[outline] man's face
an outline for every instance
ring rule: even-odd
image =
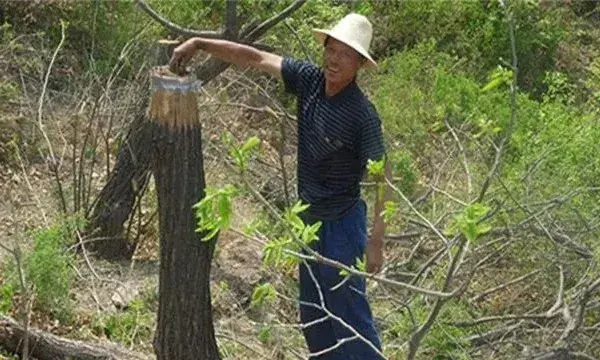
[[[326,81],[333,83],[344,83],[349,82],[355,77],[363,62],[363,60],[359,53],[349,46],[335,39],[330,37],[326,44],[324,54],[324,70]]]

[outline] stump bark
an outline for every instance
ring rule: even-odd
[[[171,78],[158,75],[153,77],[153,93],[149,113],[153,136],[152,170],[155,178],[159,210],[160,244],[159,307],[154,347],[158,360],[184,359],[213,360],[220,359],[214,333],[209,282],[212,257],[216,240],[202,241],[202,234],[196,232],[196,218],[192,207],[204,197],[205,181],[202,150],[201,127],[198,119],[197,100],[198,82],[186,79]]]

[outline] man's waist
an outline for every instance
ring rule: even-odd
[[[351,210],[360,200],[360,196],[354,197],[334,198],[315,200],[306,199],[301,196],[302,202],[310,205],[303,215],[308,219],[313,221],[326,220],[336,220],[341,218]]]

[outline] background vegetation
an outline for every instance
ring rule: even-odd
[[[442,304],[432,323],[428,321],[438,304],[438,299],[383,282],[370,281],[369,294],[389,359],[410,358],[412,342],[423,333],[416,359],[536,359],[565,350],[575,358],[600,359],[600,297],[599,292],[600,180],[600,5],[594,1],[508,1],[506,9],[499,0],[310,1],[261,40],[280,54],[319,61],[321,49],[313,39],[311,28],[330,26],[351,10],[367,15],[376,27],[372,50],[381,67],[361,73],[360,82],[380,113],[394,169],[397,195],[387,214],[390,222],[383,277],[445,292],[461,289]],[[129,1],[0,1],[0,225],[3,254],[0,311],[15,317],[30,316],[32,325],[65,336],[95,341],[101,338],[150,354],[156,310],[157,242],[156,203],[152,182],[127,226],[127,235],[136,246],[135,260],[124,265],[97,261],[80,252],[84,220],[107,177],[128,126],[138,113],[156,39],[175,37]],[[241,190],[233,202],[231,227],[221,233],[214,264],[213,303],[221,355],[230,359],[291,358],[307,355],[297,327],[295,268],[283,251],[291,249],[283,237],[292,215],[279,222],[253,194],[253,188],[280,211],[294,203],[294,104],[278,82],[250,70],[231,68],[209,85],[199,102],[203,120],[208,185],[217,190],[232,184]],[[221,30],[225,8],[224,1],[152,0],[147,3],[172,21],[188,29]],[[290,2],[239,0],[240,19],[264,19],[284,9]],[[242,172],[224,165],[232,162],[231,150],[254,135],[260,140]],[[513,18],[518,70],[515,83],[509,27]],[[114,289],[134,293],[129,304],[115,307]],[[371,200],[374,187],[364,184],[364,195]],[[447,272],[457,258],[461,259],[455,272]],[[450,274],[455,286],[444,286]],[[232,135],[224,142],[223,131]]]

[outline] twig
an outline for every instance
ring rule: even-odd
[[[546,313],[528,315],[524,314],[520,315],[518,314],[514,314],[495,316],[482,317],[472,321],[453,322],[449,324],[456,327],[469,327],[479,325],[490,322],[506,321],[521,320],[538,320],[551,319],[556,317],[560,314],[557,312],[550,315]]]
[[[423,215],[416,209],[412,203],[404,194],[401,190],[397,187],[386,177],[386,181],[389,187],[395,191],[409,206],[414,213],[423,221],[427,224],[428,228],[434,232],[444,243],[448,247],[449,242],[445,236]]]
[[[446,117],[444,120],[445,124],[450,131],[458,146],[463,158],[463,163],[467,177],[467,186],[468,186],[467,190],[468,194],[471,194],[472,190],[472,181],[470,172],[467,158],[465,149],[463,147],[456,133],[452,127],[450,125]]]
[[[300,46],[308,61],[313,62],[313,61],[307,48],[304,42],[300,37],[297,31],[291,26],[287,20],[283,21],[283,23],[286,27],[294,36],[300,45]]]
[[[522,320],[515,324],[494,329],[490,331],[481,334],[470,336],[468,340],[470,344],[475,347],[490,343],[502,337],[506,334],[514,331],[523,325],[525,322]]]
[[[575,316],[570,319],[565,330],[559,339],[555,344],[565,344],[570,345],[571,341],[576,335],[579,329],[583,323],[586,310],[586,306],[590,299],[592,295],[600,289],[600,278],[598,278],[584,290],[578,303],[576,307]],[[563,313],[567,319],[570,315],[566,312],[570,310],[566,304]]]
[[[44,210],[40,199],[37,192],[33,190],[33,188],[29,180],[22,157],[21,156],[19,148],[13,141],[12,143],[15,149],[15,153],[22,171],[27,186],[35,200],[37,204],[38,209],[41,215],[45,226],[49,225],[48,219]]]
[[[66,25],[64,21],[61,21],[61,39],[57,47],[54,52],[46,72],[42,89],[38,104],[38,122],[37,124],[47,144],[51,163],[50,169],[53,171],[57,184],[62,207],[63,213],[67,213],[67,206],[58,171],[58,164],[53,151],[52,145],[46,132],[44,129],[43,120],[43,106],[50,74],[55,61],[59,52],[63,45],[66,38]]]
[[[518,62],[516,49],[515,28],[514,19],[508,8],[503,0],[499,1],[504,9],[505,15],[508,21],[508,26],[511,48],[513,77],[510,86],[510,103],[511,115],[507,130],[505,132],[495,156],[493,165],[485,179],[482,185],[481,190],[477,198],[476,202],[480,202],[483,200],[492,180],[495,176],[501,165],[501,161],[506,147],[512,135],[517,118],[518,105],[516,97],[518,76]]]
[[[301,305],[310,306],[317,308],[326,313],[328,317],[337,322],[354,334],[353,340],[356,339],[360,340],[371,348],[375,352],[381,356],[384,357],[380,350],[371,342],[345,321],[341,318],[332,313],[327,307],[324,300],[322,291],[321,287],[308,263],[304,260],[304,265],[307,269],[310,276],[319,294],[319,299],[321,306],[316,305],[316,304],[301,302]],[[330,351],[336,348],[336,346],[326,350]],[[338,340],[338,344],[339,344],[346,339],[341,339],[343,340]],[[319,355],[322,353],[321,351]]]
[[[487,290],[480,294],[473,297],[468,301],[473,302],[477,302],[484,298],[493,293],[504,289],[510,286],[518,283],[525,280],[534,275],[538,274],[541,270],[538,269],[512,280],[500,285]],[[552,312],[554,311],[549,311]]]
[[[23,266],[22,259],[22,252],[18,244],[14,242],[14,247],[12,250],[0,242],[0,247],[10,253],[14,259],[18,274],[20,289],[23,295],[25,301],[20,310],[22,316],[23,328],[23,335],[22,342],[23,346],[21,351],[22,359],[27,360],[29,359],[29,326],[31,309],[33,302],[34,291],[29,291]]]

